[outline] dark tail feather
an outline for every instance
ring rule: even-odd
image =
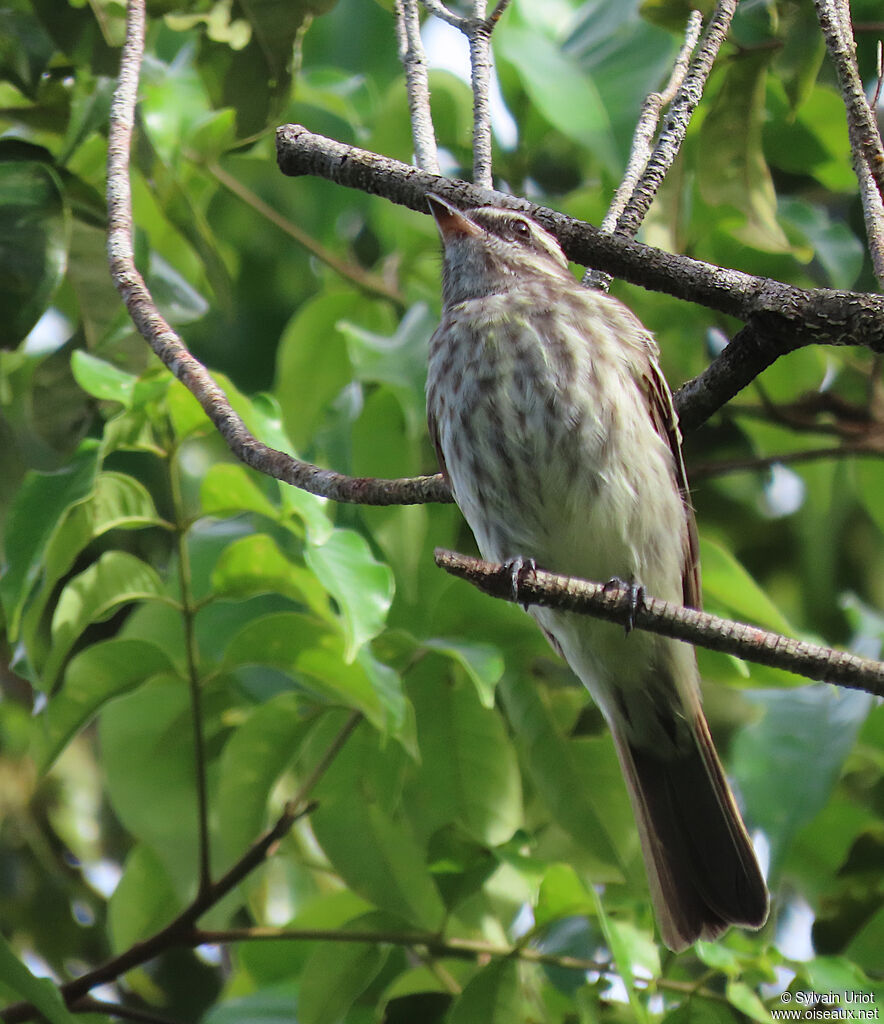
[[[630,744],[621,736],[614,736],[639,827],[642,848],[655,909],[663,940],[672,951],[680,951],[699,938],[713,940],[732,924],[758,929],[765,923],[768,911],[768,894],[756,857],[715,751],[704,716],[698,710],[695,725],[696,748],[678,756],[658,757],[651,751]]]

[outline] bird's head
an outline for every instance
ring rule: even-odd
[[[444,246],[443,275],[443,300],[448,304],[514,289],[533,279],[540,281],[565,277],[573,282],[566,258],[555,238],[532,219],[517,211],[492,207],[481,207],[463,212],[437,195],[430,193],[427,198]]]

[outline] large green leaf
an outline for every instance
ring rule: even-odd
[[[745,243],[767,251],[788,251],[789,244],[777,221],[775,188],[763,153],[761,133],[764,119],[765,86],[770,58],[769,52],[763,51],[756,55],[745,56],[729,65],[724,83],[703,122],[700,138],[702,155],[698,163],[698,182],[703,199],[711,206],[727,206],[739,212],[743,223],[735,233]]]
[[[394,580],[390,568],[375,559],[368,544],[362,536],[350,530],[337,529],[321,543],[310,544],[305,551],[307,564],[337,602],[343,617],[346,639],[346,659],[352,661],[363,644],[374,637],[383,629],[394,594]]]
[[[610,800],[599,778],[583,774],[575,760],[571,746],[560,733],[550,712],[528,679],[504,678],[499,688],[505,710],[512,725],[527,771],[542,802],[554,820],[577,840],[582,850],[591,859],[597,880],[621,881],[624,876],[624,859],[612,832],[613,823],[606,805]],[[606,772],[606,784],[611,782],[610,773]]]
[[[5,938],[0,935],[0,982],[22,999],[32,1003],[50,1024],[75,1024],[77,1017],[69,1012],[55,984],[49,978],[36,978],[13,952]]]
[[[318,620],[295,613],[284,612],[260,617],[244,626],[231,640],[225,652],[224,666],[231,671],[244,666],[267,665],[286,673],[308,690],[362,711],[371,720],[380,726],[384,720],[383,703],[371,677],[359,662],[346,660],[343,638],[339,631]]]
[[[311,817],[314,832],[334,868],[353,890],[380,908],[415,926],[435,931],[442,925],[444,906],[427,866],[426,857],[404,821],[389,814],[363,790],[352,789],[349,793],[341,793],[333,800],[323,801]]]
[[[591,76],[555,43],[543,35],[529,28],[505,27],[494,36],[495,52],[500,58],[509,63],[518,75],[533,104],[552,125],[569,138],[584,146],[609,170],[614,172],[620,163],[608,116]]]
[[[0,144],[0,348],[13,348],[23,339],[44,312],[65,271],[69,238],[69,217],[58,176],[47,164],[31,161],[3,160],[3,148]]]
[[[747,697],[765,711],[761,721],[741,731],[733,744],[731,766],[746,804],[750,826],[757,825],[763,829],[770,845],[771,874],[775,876],[797,829],[815,816],[827,801],[860,727],[871,709],[873,699],[870,695],[852,691],[838,691],[823,684],[794,690],[751,693]]]
[[[146,563],[132,555],[122,551],[111,551],[105,553],[92,565],[67,583],[61,593],[52,618],[52,646],[41,672],[41,684],[47,690],[53,689],[59,674],[73,646],[88,625],[107,619],[123,605],[142,600],[161,600],[167,598],[164,585],[156,570]]]
[[[77,731],[110,699],[171,668],[169,656],[161,647],[145,641],[117,638],[92,645],[72,658],[66,669],[63,686],[34,720],[32,743],[32,754],[40,770],[47,769]]]
[[[484,1024],[508,1024],[523,1020],[525,1011],[519,981],[519,967],[517,961],[512,959],[497,960],[482,968],[468,984],[452,1006],[446,1019],[451,1024],[475,1024],[480,1021]]]
[[[409,690],[415,710],[421,765],[416,780],[415,814],[420,817],[423,831],[428,834],[444,824],[456,822],[477,842],[494,846],[508,841],[522,825],[521,781],[515,753],[497,713],[482,706],[472,685],[464,680],[453,682],[441,673],[425,673]]]
[[[84,444],[65,469],[57,473],[32,473],[25,480],[18,493],[7,518],[5,532],[5,570],[0,578],[0,588],[8,629],[12,637],[16,637],[23,604],[41,569],[45,550],[59,521],[70,507],[85,498],[92,489],[99,462],[99,449],[96,444]]]
[[[138,940],[146,938],[168,924],[182,908],[181,901],[170,880],[166,869],[156,853],[147,846],[137,845],[128,855],[122,875],[110,899],[108,911],[109,932],[113,951],[118,953],[128,949]]]
[[[299,1021],[303,1024],[323,1024],[344,1019],[351,1006],[379,974],[390,954],[390,947],[376,942],[328,942],[317,944],[306,965],[302,976],[299,1005]],[[389,920],[382,914],[370,913],[354,919],[342,930],[363,931],[376,931],[390,926]]]

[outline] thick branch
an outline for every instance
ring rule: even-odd
[[[652,247],[610,236],[591,226],[550,209],[506,194],[422,172],[409,165],[319,136],[298,125],[286,125],[277,130],[277,153],[280,169],[289,176],[312,174],[345,186],[381,196],[425,214],[428,190],[466,208],[492,204],[527,212],[556,236],[569,258],[584,265],[597,266],[635,284],[700,304],[754,324],[766,335],[791,340],[793,348],[809,343],[862,344],[876,351],[884,351],[884,296],[823,289],[804,290],[769,279],[719,267],[687,257],[672,255]]]
[[[512,569],[438,548],[435,554],[437,564],[449,572],[466,580],[490,595],[524,604],[536,604],[584,613],[625,626],[630,623],[640,628],[762,664],[799,674],[813,680],[822,680],[884,696],[884,663],[798,640],[646,596],[633,616],[629,591],[539,570],[520,573],[514,595]]]

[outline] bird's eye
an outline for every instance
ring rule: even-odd
[[[528,224],[522,220],[513,220],[511,223],[511,229],[514,237],[524,240],[529,239],[531,234]]]

